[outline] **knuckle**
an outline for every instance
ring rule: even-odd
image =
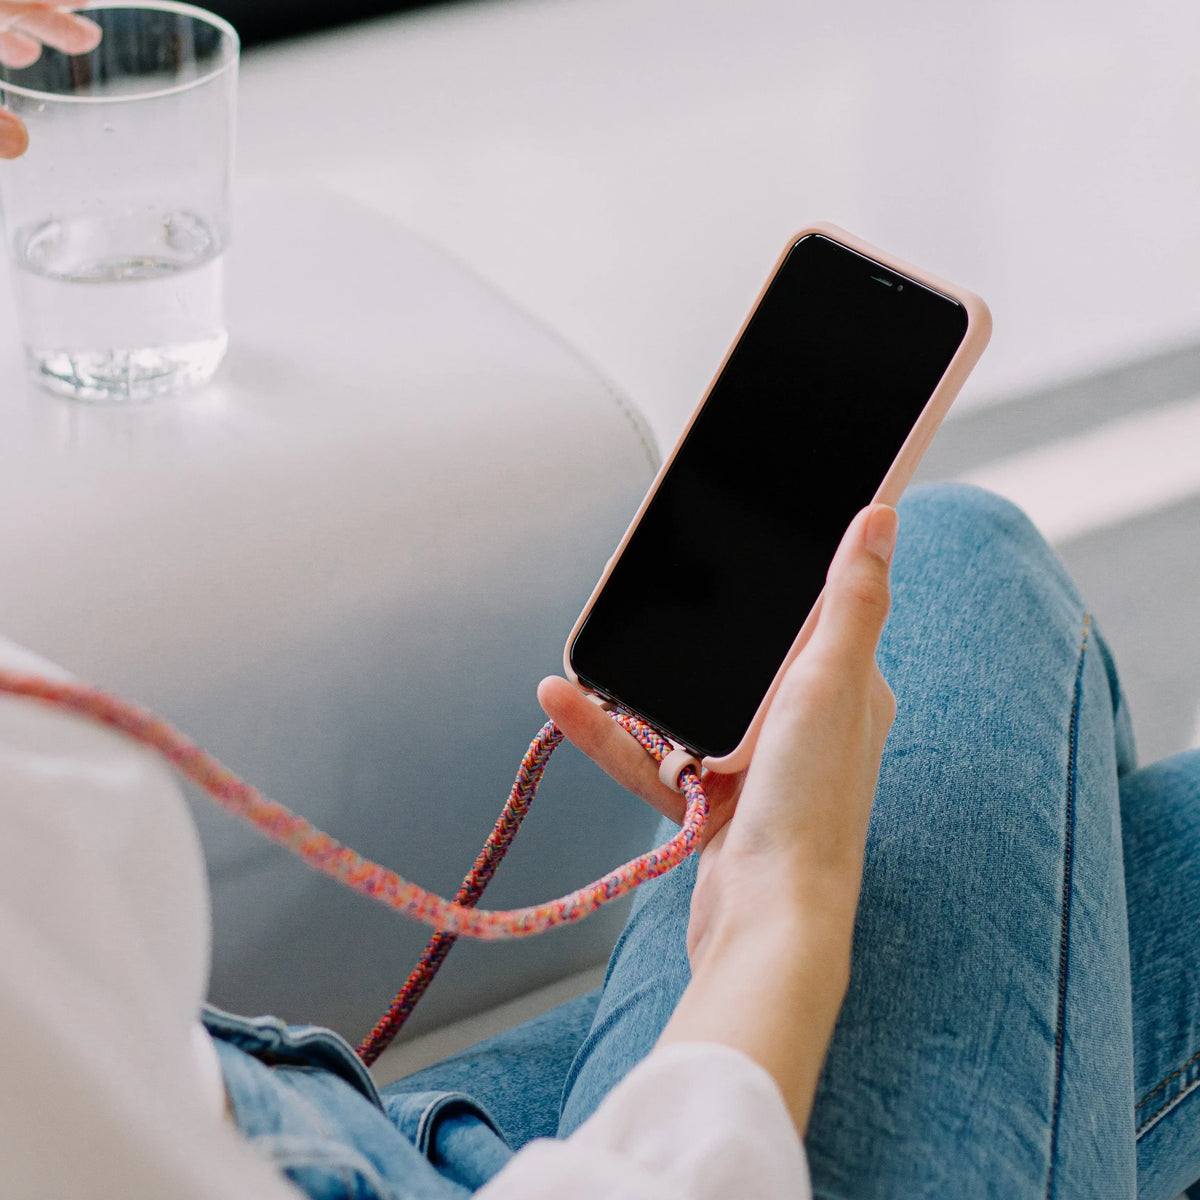
[[[886,615],[890,605],[890,590],[885,578],[873,572],[860,572],[848,583],[847,590],[850,598],[861,608],[882,620]]]
[[[894,692],[880,673],[876,670],[876,677],[873,683],[870,700],[873,714],[884,728],[890,728],[895,719],[897,711],[897,704]]]

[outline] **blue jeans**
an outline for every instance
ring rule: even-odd
[[[817,1197],[1172,1197],[1200,1177],[1200,755],[1188,753],[1136,770],[1128,717],[1108,647],[1056,557],[1016,508],[977,489],[938,486],[914,490],[901,505],[901,533],[893,571],[894,604],[880,650],[881,668],[897,694],[899,714],[887,743],[868,843],[850,989],[832,1041],[806,1140]],[[212,1014],[235,1113],[243,1129],[314,1197],[453,1197],[470,1195],[532,1137],[568,1135],[651,1048],[689,978],[684,939],[694,861],[640,890],[601,989],[378,1092],[335,1034]]]

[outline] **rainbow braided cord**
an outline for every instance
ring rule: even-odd
[[[661,846],[614,869],[600,879],[553,901],[514,910],[482,910],[475,907],[503,858],[531,804],[549,759],[564,737],[552,721],[543,726],[525,754],[503,811],[453,900],[448,901],[353,851],[282,805],[267,798],[178,731],[148,711],[87,685],[0,669],[0,693],[30,698],[103,724],[158,752],[182,775],[197,784],[218,803],[303,860],[311,868],[376,901],[437,929],[401,991],[357,1051],[368,1065],[387,1047],[423,994],[458,936],[490,940],[527,937],[579,920],[644,883],[673,869],[698,847],[708,816],[707,796],[696,769],[685,766],[677,782],[687,801],[684,821],[679,833]],[[610,715],[659,763],[675,748],[653,728],[630,714],[615,712]]]

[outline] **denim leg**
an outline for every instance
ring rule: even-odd
[[[903,506],[894,572],[894,606],[879,657],[900,709],[887,745],[870,829],[850,986],[824,1069],[807,1140],[817,1196],[1104,1196],[1113,1200],[1135,1194],[1132,1020],[1118,785],[1119,771],[1133,763],[1132,741],[1109,654],[1060,563],[1019,510],[974,488],[942,486],[915,491]]]
[[[405,1113],[423,1105],[422,1095],[445,1093],[467,1093],[482,1107],[514,1151],[536,1137],[555,1137],[558,1128],[561,1098],[568,1070],[592,1024],[599,998],[599,991],[569,1001],[514,1028],[486,1040],[382,1089],[383,1106],[397,1123],[405,1125]]]
[[[1132,965],[1139,1198],[1167,1200],[1200,1179],[1200,750],[1168,758],[1122,778],[1121,795]]]
[[[903,506],[894,577],[894,608],[880,653],[881,667],[897,695],[899,716],[888,741],[871,826],[849,992],[834,1035],[807,1137],[816,1193],[820,1197],[1133,1197],[1136,1185],[1132,1108],[1132,1017],[1118,790],[1119,771],[1133,763],[1128,721],[1103,640],[1057,559],[1016,508],[974,488],[938,487],[916,491]]]
[[[382,1089],[384,1107],[403,1128],[406,1109],[422,1106],[426,1094],[447,1091],[469,1094],[486,1112],[514,1150],[536,1137],[566,1136],[588,1116],[622,1077],[648,1053],[690,977],[683,937],[697,862],[692,858],[668,875],[639,888],[626,926],[611,957],[603,990],[571,1001]],[[655,842],[665,842],[678,828],[663,820]]]
[[[691,978],[686,949],[686,927],[698,860],[693,856],[669,873],[638,889],[629,919],[612,954],[593,1023],[570,1068],[564,1084],[559,1136],[568,1136],[593,1113],[608,1092],[649,1053]],[[661,844],[677,831],[677,827],[664,819],[656,833],[655,844]]]
[[[1117,780],[1133,759],[1129,727],[1108,652],[1058,560],[1015,507],[976,489],[942,486],[914,490],[902,503],[900,540],[893,572],[894,604],[879,657],[898,699],[899,715],[888,743],[870,830],[850,990],[833,1039],[809,1131],[808,1148],[818,1197],[1135,1195],[1131,1010]],[[570,1075],[561,1132],[571,1131],[651,1046],[688,979],[684,935],[692,875],[681,870],[646,889],[613,958],[597,1017]]]

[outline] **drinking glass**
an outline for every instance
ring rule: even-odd
[[[85,11],[103,32],[95,51],[71,56],[47,47],[36,63],[20,69],[0,67],[0,102],[27,123],[31,142],[25,156],[0,166],[0,202],[28,370],[43,386],[78,399],[97,402],[140,401],[192,387],[211,379],[228,346],[222,304],[224,257],[228,246],[238,39],[229,23],[203,10],[171,0],[142,0],[137,3],[102,3]]]

